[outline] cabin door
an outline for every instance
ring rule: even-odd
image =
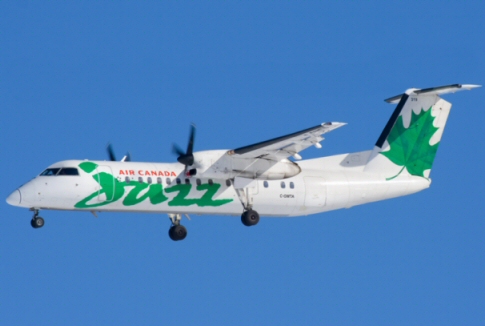
[[[97,174],[93,176],[98,183],[98,201],[101,202],[112,201],[114,197],[115,191],[116,181],[113,175],[113,172],[109,166],[105,166],[99,165],[96,170]]]
[[[321,177],[304,177],[305,187],[305,206],[309,208],[314,207],[322,207],[326,205],[326,186],[325,179]]]

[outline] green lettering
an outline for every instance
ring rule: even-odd
[[[190,191],[192,186],[191,184],[179,184],[166,189],[165,190],[166,193],[169,193],[178,191],[178,194],[169,202],[168,203],[169,206],[187,206],[191,205],[196,204],[199,199],[186,199],[186,198]]]
[[[133,187],[126,196],[122,203],[125,206],[131,206],[139,204],[148,198],[153,205],[163,203],[169,199],[164,193],[163,185],[159,184],[153,184],[134,182],[127,183],[118,181],[113,175],[105,172],[100,172],[92,176],[95,181],[100,185],[100,189],[94,192],[74,205],[75,208],[91,208],[103,206],[119,200],[125,195],[125,187]],[[192,184],[179,184],[166,189],[165,192],[170,193],[177,192],[177,195],[168,202],[168,206],[183,206],[198,205],[199,207],[214,206],[220,206],[233,201],[233,199],[213,199],[221,186],[220,184],[204,184],[196,187],[196,191],[205,191],[201,198],[187,198],[192,188]],[[87,173],[92,173],[99,166],[95,163],[86,161],[79,164],[80,168]],[[88,203],[104,193],[106,196],[106,200],[101,202]]]
[[[202,197],[198,200],[197,205],[201,207],[210,206],[220,206],[233,201],[233,199],[222,199],[214,200],[213,198],[221,186],[220,184],[202,184],[196,187],[197,190],[200,191],[206,190],[206,191]]]
[[[168,199],[163,193],[163,189],[161,184],[152,184],[149,188],[144,194],[140,196],[140,192],[141,192],[149,186],[147,183],[138,183],[128,194],[123,201],[123,205],[128,206],[132,206],[142,202],[143,201],[148,198],[152,204],[158,204],[163,202]]]

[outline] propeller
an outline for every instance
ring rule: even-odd
[[[108,143],[107,148],[107,150],[110,161],[117,161],[114,152],[113,148],[111,144],[112,143]],[[127,162],[131,161],[131,156],[129,152],[127,152],[127,154],[122,158],[121,162]]]
[[[173,153],[177,155],[178,155],[177,161],[186,166],[185,167],[186,174],[191,175],[196,175],[196,169],[192,169],[188,171],[187,172],[187,167],[188,167],[194,164],[194,159],[193,152],[195,133],[195,128],[196,128],[194,124],[191,125],[191,126],[188,145],[186,151],[184,152],[179,146],[174,143],[172,149]]]

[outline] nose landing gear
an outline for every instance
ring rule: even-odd
[[[42,217],[38,216],[39,212],[38,210],[34,210],[34,215],[31,221],[31,226],[36,229],[44,226],[44,220]]]
[[[169,236],[171,240],[175,241],[179,241],[185,239],[187,235],[187,229],[182,225],[180,223],[182,217],[181,214],[169,214],[169,217],[172,222],[172,225],[169,230]]]

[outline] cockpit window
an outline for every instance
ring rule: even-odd
[[[59,175],[79,175],[78,169],[76,168],[68,167],[66,168],[62,168],[58,174]]]
[[[40,174],[42,176],[46,176],[65,175],[71,176],[75,175],[79,175],[78,169],[76,168],[67,167],[65,168],[51,168],[47,169]]]
[[[60,168],[50,168],[48,169],[47,169],[40,174],[42,176],[52,176],[57,175],[58,171],[59,173]]]

